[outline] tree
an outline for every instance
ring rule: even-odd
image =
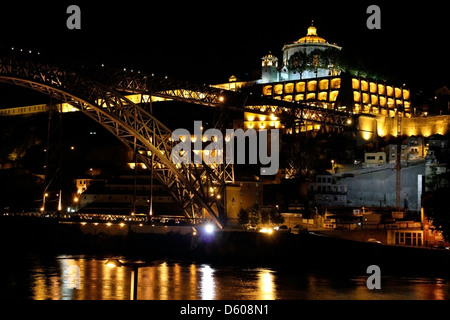
[[[275,209],[275,208],[271,210],[270,215],[270,221],[275,224],[283,224],[285,220],[283,216],[279,213],[277,209]]]
[[[240,211],[238,213],[238,223],[241,225],[245,225],[249,223],[249,216],[248,211],[242,208],[240,208]]]
[[[266,224],[269,223],[270,216],[270,212],[266,210],[261,210],[260,212],[261,222],[262,224]]]
[[[441,188],[437,190],[426,194],[425,194],[423,198],[423,203],[424,211],[427,216],[432,222],[434,226],[437,230],[442,232],[445,239],[448,243],[450,240],[450,215],[448,211],[448,197],[450,190],[450,188]]]
[[[257,204],[255,204],[251,212],[250,219],[250,221],[252,225],[258,225],[261,221],[261,219],[259,207]]]
[[[298,72],[301,74],[306,70],[307,66],[307,61],[308,57],[307,57],[306,53],[300,52],[295,52],[290,58],[288,62],[288,67],[289,71],[294,72]]]

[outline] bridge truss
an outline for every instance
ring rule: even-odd
[[[145,95],[231,110],[268,114],[272,114],[292,125],[306,121],[340,128],[349,126],[349,114],[308,105],[281,101],[249,94],[228,91],[206,86],[133,72],[119,71],[101,67],[96,68],[61,64],[56,65],[40,59],[35,59],[16,53],[0,55],[0,81],[28,88],[48,95],[61,102],[70,104],[103,126],[131,149],[138,151],[138,158],[149,168],[153,168],[153,174],[181,207],[188,218],[203,218],[206,212],[221,229],[225,224],[226,215],[225,192],[225,185],[232,177],[226,163],[222,165],[190,164],[174,164],[171,159],[171,154],[175,144],[171,139],[172,132],[141,105],[134,103],[125,97],[125,93],[139,93]]]
[[[224,180],[217,176],[211,168],[205,164],[196,165],[174,164],[171,160],[171,154],[175,144],[171,139],[172,132],[163,124],[140,106],[132,102],[107,85],[101,84],[77,72],[70,71],[50,64],[37,62],[17,56],[1,56],[0,61],[0,82],[21,86],[46,94],[64,103],[68,103],[99,123],[119,139],[132,150],[136,147],[139,159],[150,168],[152,164],[155,177],[162,183],[184,211],[187,217],[194,218],[202,218],[206,212],[221,229],[224,224],[224,208],[223,197],[216,196],[224,192]]]

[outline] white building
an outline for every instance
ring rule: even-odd
[[[347,194],[348,190],[346,185],[338,185],[333,182],[332,174],[324,174],[322,175],[317,175],[315,182],[309,183],[308,192],[311,200],[314,205],[320,205],[326,207],[342,206],[346,206],[347,202]]]
[[[333,44],[328,43],[325,39],[318,36],[317,29],[312,23],[307,31],[307,35],[292,43],[286,44],[283,48],[283,59],[281,69],[279,67],[278,58],[274,56],[270,53],[266,56],[262,58],[262,77],[259,83],[267,83],[306,79],[333,76],[339,75],[339,72],[335,69],[333,64],[326,61],[319,55],[331,49],[339,51],[343,48]]]

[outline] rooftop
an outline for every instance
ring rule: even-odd
[[[312,21],[311,26],[308,28],[307,35],[304,37],[295,42],[296,43],[320,43],[324,44],[329,43],[324,39],[322,38],[317,35],[317,28],[313,26],[314,21]]]

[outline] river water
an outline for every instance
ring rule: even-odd
[[[368,290],[366,283],[369,274],[342,274],[307,271],[296,271],[294,267],[287,270],[265,267],[254,267],[174,261],[169,261],[154,266],[138,268],[138,300],[309,300],[450,300],[450,280],[445,278],[382,276],[381,290]],[[131,270],[126,267],[112,268],[105,263],[110,257],[125,261],[126,257],[86,256],[67,255],[47,256],[32,255],[16,259],[9,258],[7,263],[3,263],[1,269],[1,299],[22,300],[130,300]]]

